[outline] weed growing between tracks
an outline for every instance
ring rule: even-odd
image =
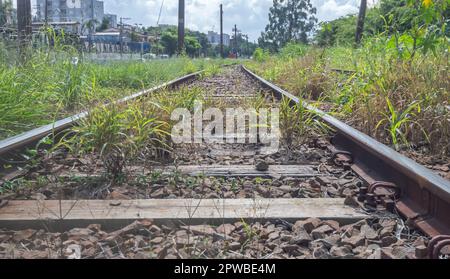
[[[121,176],[125,166],[129,163],[148,166],[151,170],[153,163],[170,162],[177,163],[177,156],[171,156],[171,151],[175,146],[170,137],[173,127],[180,121],[171,119],[172,112],[180,108],[187,109],[191,114],[196,109],[196,100],[202,100],[202,109],[217,108],[224,112],[231,106],[237,106],[247,109],[253,109],[258,113],[262,113],[261,109],[275,108],[281,112],[281,126],[283,140],[285,145],[283,150],[288,150],[289,157],[291,148],[298,145],[303,145],[313,138],[317,137],[325,133],[327,129],[317,118],[315,114],[299,105],[291,107],[287,98],[280,103],[274,101],[274,97],[269,94],[251,94],[247,97],[231,99],[226,96],[214,97],[217,92],[209,92],[210,81],[199,80],[199,85],[194,83],[173,91],[164,91],[155,92],[148,96],[127,103],[100,107],[94,110],[86,119],[82,120],[79,126],[74,128],[66,134],[56,148],[65,148],[75,156],[93,154],[102,160],[104,168],[109,175],[116,179]],[[205,72],[204,79],[221,71],[218,67],[210,66]],[[187,144],[182,146],[188,151],[199,147]],[[250,133],[250,126],[245,130]]]
[[[389,38],[379,36],[367,40],[360,49],[337,47],[325,49],[311,48],[297,55],[282,55],[288,51],[282,51],[280,55],[248,63],[249,67],[263,77],[281,86],[288,91],[302,98],[310,100],[320,100],[324,109],[337,115],[365,133],[400,150],[404,150],[414,147],[421,147],[426,154],[450,156],[450,79],[448,75],[449,62],[447,46],[444,42],[436,48],[437,55],[416,53],[415,57],[399,58],[396,50],[388,49]],[[337,67],[355,72],[342,73],[331,70]]]
[[[197,89],[189,89],[183,88],[174,92],[160,91],[149,97],[123,104],[106,105],[96,108],[84,119],[80,121],[80,125],[72,128],[53,149],[65,148],[71,153],[75,155],[94,153],[99,155],[108,174],[115,178],[120,177],[127,162],[131,158],[144,161],[153,160],[164,160],[169,154],[171,149],[170,136],[173,124],[170,120],[171,113],[174,109],[182,107],[193,110],[194,102],[199,96],[201,92]]]
[[[108,175],[115,179],[120,178],[128,162],[138,162],[150,167],[154,162],[165,162],[175,160],[171,155],[174,146],[171,137],[172,130],[177,121],[173,121],[171,117],[174,110],[181,108],[187,109],[190,113],[194,113],[196,101],[202,101],[203,110],[212,107],[225,109],[228,104],[209,98],[201,88],[193,86],[191,87],[182,87],[174,91],[165,90],[154,93],[147,97],[128,102],[124,104],[104,105],[95,109],[76,126],[65,132],[58,144],[54,146],[53,151],[64,149],[75,156],[90,154],[95,154],[99,156]],[[265,106],[264,97],[258,96],[241,103],[245,107],[254,107],[258,110]]]
[[[282,139],[286,149],[288,152],[297,146],[301,146],[311,140],[311,138],[317,138],[326,134],[330,129],[316,117],[316,113],[305,108],[303,100],[301,98],[299,103],[293,105],[291,100],[284,97],[281,102],[280,109],[280,128],[282,135]]]

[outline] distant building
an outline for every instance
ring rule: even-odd
[[[122,41],[121,41],[120,36],[120,32],[110,32],[115,30],[110,28],[110,31],[104,32],[98,32],[94,34],[90,37],[91,41],[99,52],[119,52],[121,44],[122,43],[124,52],[132,52],[137,53],[141,52],[146,53],[150,52],[151,46],[149,42],[132,42],[130,38],[124,35],[122,37]],[[81,39],[85,45],[89,45],[89,36]]]
[[[216,32],[212,31],[208,31],[207,38],[208,36],[208,40],[211,45],[215,46],[220,44],[220,34]],[[223,34],[223,42],[225,46],[230,46],[230,36],[227,34]]]
[[[48,25],[52,27],[55,30],[64,30],[65,33],[80,34],[81,32],[81,27],[79,22],[49,22]],[[45,23],[43,22],[34,22],[33,21],[32,26],[33,31],[38,31],[42,29],[45,25]]]
[[[120,42],[120,32],[98,32],[92,35],[92,40],[95,42],[104,43],[115,44],[119,44]],[[124,36],[123,35],[122,39],[124,43],[130,42],[130,40],[128,37]]]
[[[111,14],[105,14],[104,18],[108,19],[109,23],[108,29],[109,28],[117,28],[118,26],[118,22],[117,15]]]
[[[91,0],[37,0],[37,5],[36,20],[40,22],[45,22],[46,16],[46,10],[47,12],[47,20],[49,23],[54,22],[79,22],[82,26],[92,20],[95,20],[94,27],[98,26],[102,21],[105,15],[104,12],[104,5],[103,1]],[[82,27],[84,34],[89,33],[87,29]],[[47,1],[47,10],[45,5]]]

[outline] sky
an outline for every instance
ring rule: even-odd
[[[206,33],[211,30],[217,32],[220,30],[219,13],[219,6],[221,2],[224,6],[224,32],[230,34],[235,23],[244,34],[248,34],[251,41],[256,41],[264,29],[268,22],[268,18],[269,10],[273,3],[273,0],[186,0],[186,27],[190,29],[200,31]],[[105,9],[105,13],[111,13],[116,14],[120,17],[127,17],[132,19],[126,22],[132,24],[142,24],[146,26],[155,26],[157,22],[162,0],[104,0]],[[360,0],[311,0],[311,2],[317,9],[317,18],[321,21],[329,21],[350,14],[358,13]],[[160,23],[177,25],[178,5],[178,0],[164,0]],[[373,4],[375,0],[369,0],[369,5]]]

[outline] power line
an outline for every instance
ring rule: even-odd
[[[25,50],[28,43],[29,37],[32,33],[31,18],[31,4],[30,0],[17,0],[17,15],[18,33],[20,48],[19,46],[19,51],[22,62],[26,59],[25,54]]]
[[[185,25],[185,0],[179,0],[179,6],[178,25],[178,53],[180,56],[183,52],[184,48]]]
[[[221,3],[220,8],[220,52],[221,58],[224,58],[224,49],[223,44],[224,46],[223,37],[223,6]]]
[[[157,24],[155,25],[159,26],[160,19],[161,17],[164,4],[164,1],[166,0],[162,0],[162,1],[158,17]]]

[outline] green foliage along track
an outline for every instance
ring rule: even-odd
[[[194,60],[183,58],[167,60],[143,62],[129,61],[112,62],[103,64],[79,60],[69,51],[60,51],[52,53],[45,51],[34,51],[27,64],[17,66],[2,60],[0,64],[0,123],[0,140],[45,124],[101,103],[106,103],[137,91],[151,87],[181,76],[216,65],[223,64],[224,60]]]

